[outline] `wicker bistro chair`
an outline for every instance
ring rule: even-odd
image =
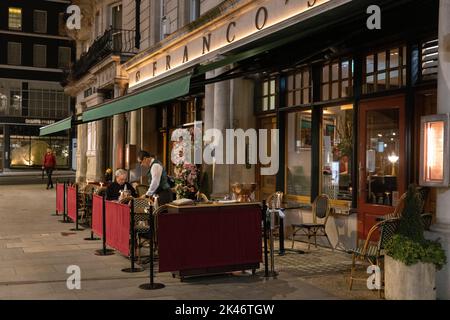
[[[349,290],[352,290],[353,281],[367,281],[367,278],[355,278],[356,266],[357,261],[366,262],[371,265],[375,265],[382,269],[381,263],[384,256],[384,250],[387,243],[393,236],[398,228],[399,222],[399,218],[392,218],[377,223],[371,228],[363,245],[347,251],[352,254],[352,265],[349,280]],[[376,242],[373,241],[373,237],[379,230],[379,240]],[[384,283],[384,276],[382,276],[382,283]],[[381,287],[379,293],[381,298]]]
[[[150,230],[148,223],[149,219],[149,214],[146,214],[146,223],[141,227],[137,227],[138,233],[137,231],[138,245],[138,258],[140,261],[141,253],[141,249],[146,247],[149,248],[150,246],[150,237],[153,237],[155,251],[157,252],[158,250],[157,232],[158,228],[158,218],[161,213],[167,212],[168,206],[166,205],[162,205],[156,209],[153,213],[154,219],[154,230]]]
[[[299,231],[308,237],[308,250],[310,250],[311,238],[314,237],[315,247],[317,248],[317,236],[325,237],[329,244],[331,249],[334,250],[334,248],[332,245],[326,232],[326,226],[331,209],[329,197],[324,194],[318,196],[313,203],[312,207],[313,223],[292,224],[293,231],[292,236],[292,248],[294,248],[295,237]],[[322,220],[322,222],[318,222],[318,218]]]

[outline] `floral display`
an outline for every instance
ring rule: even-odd
[[[195,199],[195,195],[198,190],[198,177],[199,173],[196,165],[188,163],[181,163],[176,165],[174,170],[175,176],[175,190],[177,198],[178,199],[186,198]]]

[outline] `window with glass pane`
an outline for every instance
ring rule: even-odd
[[[267,111],[275,110],[277,102],[277,98],[278,90],[277,88],[278,82],[276,78],[270,78],[263,80],[261,90],[260,106],[260,110],[264,112]]]
[[[322,125],[322,193],[327,194],[331,199],[338,200],[352,200],[351,162],[353,147],[353,104],[334,107],[323,108]]]
[[[14,30],[22,30],[22,10],[21,8],[11,7],[9,8],[8,9],[8,28]]]
[[[13,42],[8,42],[8,64],[11,65],[21,65],[21,43]]]
[[[11,89],[10,92],[10,102],[9,115],[20,116],[22,112],[22,93],[20,89]]]
[[[10,161],[11,167],[27,167],[31,165],[31,159],[30,155],[31,143],[29,136],[15,136],[11,135],[10,138]]]
[[[46,46],[44,45],[34,45],[33,48],[33,65],[36,67],[46,67],[47,65]]]
[[[33,15],[34,17],[34,32],[41,33],[46,33],[47,31],[47,12],[45,11],[35,10]]]
[[[407,54],[406,46],[396,48],[392,48],[388,50],[378,52],[374,54],[370,54],[366,56],[366,60],[364,74],[364,81],[363,92],[367,94],[387,90],[397,89],[406,86]]]
[[[286,178],[287,184],[287,194],[297,196],[310,196],[311,188],[311,147],[312,143],[311,122],[311,111],[304,111],[302,112],[289,113],[287,116],[287,140],[286,138],[287,162]]]
[[[397,177],[399,170],[400,154],[399,117],[399,109],[387,109],[385,110],[374,110],[368,111],[366,120],[367,124],[366,157],[367,185],[366,184],[367,196],[366,203],[393,206],[392,199],[399,199]]]
[[[344,98],[351,97],[353,94],[353,61],[349,59],[340,59],[326,64],[322,67],[321,78],[321,97],[322,101],[334,100]]]
[[[310,68],[302,68],[288,74],[287,77],[287,106],[295,106],[299,105],[308,104],[311,102],[311,92],[312,88],[310,76]]]

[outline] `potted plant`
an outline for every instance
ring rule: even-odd
[[[436,291],[435,286],[436,270],[441,269],[446,263],[446,255],[439,242],[435,241],[426,240],[424,236],[424,228],[421,216],[422,200],[414,185],[410,185],[406,196],[404,209],[399,222],[399,226],[396,233],[388,242],[386,246],[385,263],[385,295],[386,299],[395,300],[432,300],[436,299]]]

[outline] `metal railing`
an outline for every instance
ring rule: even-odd
[[[135,30],[130,30],[116,29],[110,28],[105,31],[103,35],[97,38],[87,52],[81,55],[78,61],[76,61],[71,71],[71,78],[78,79],[80,78],[89,71],[89,69],[109,55],[114,54],[124,55],[128,54],[132,55],[137,53],[138,49],[136,48],[135,37]]]

